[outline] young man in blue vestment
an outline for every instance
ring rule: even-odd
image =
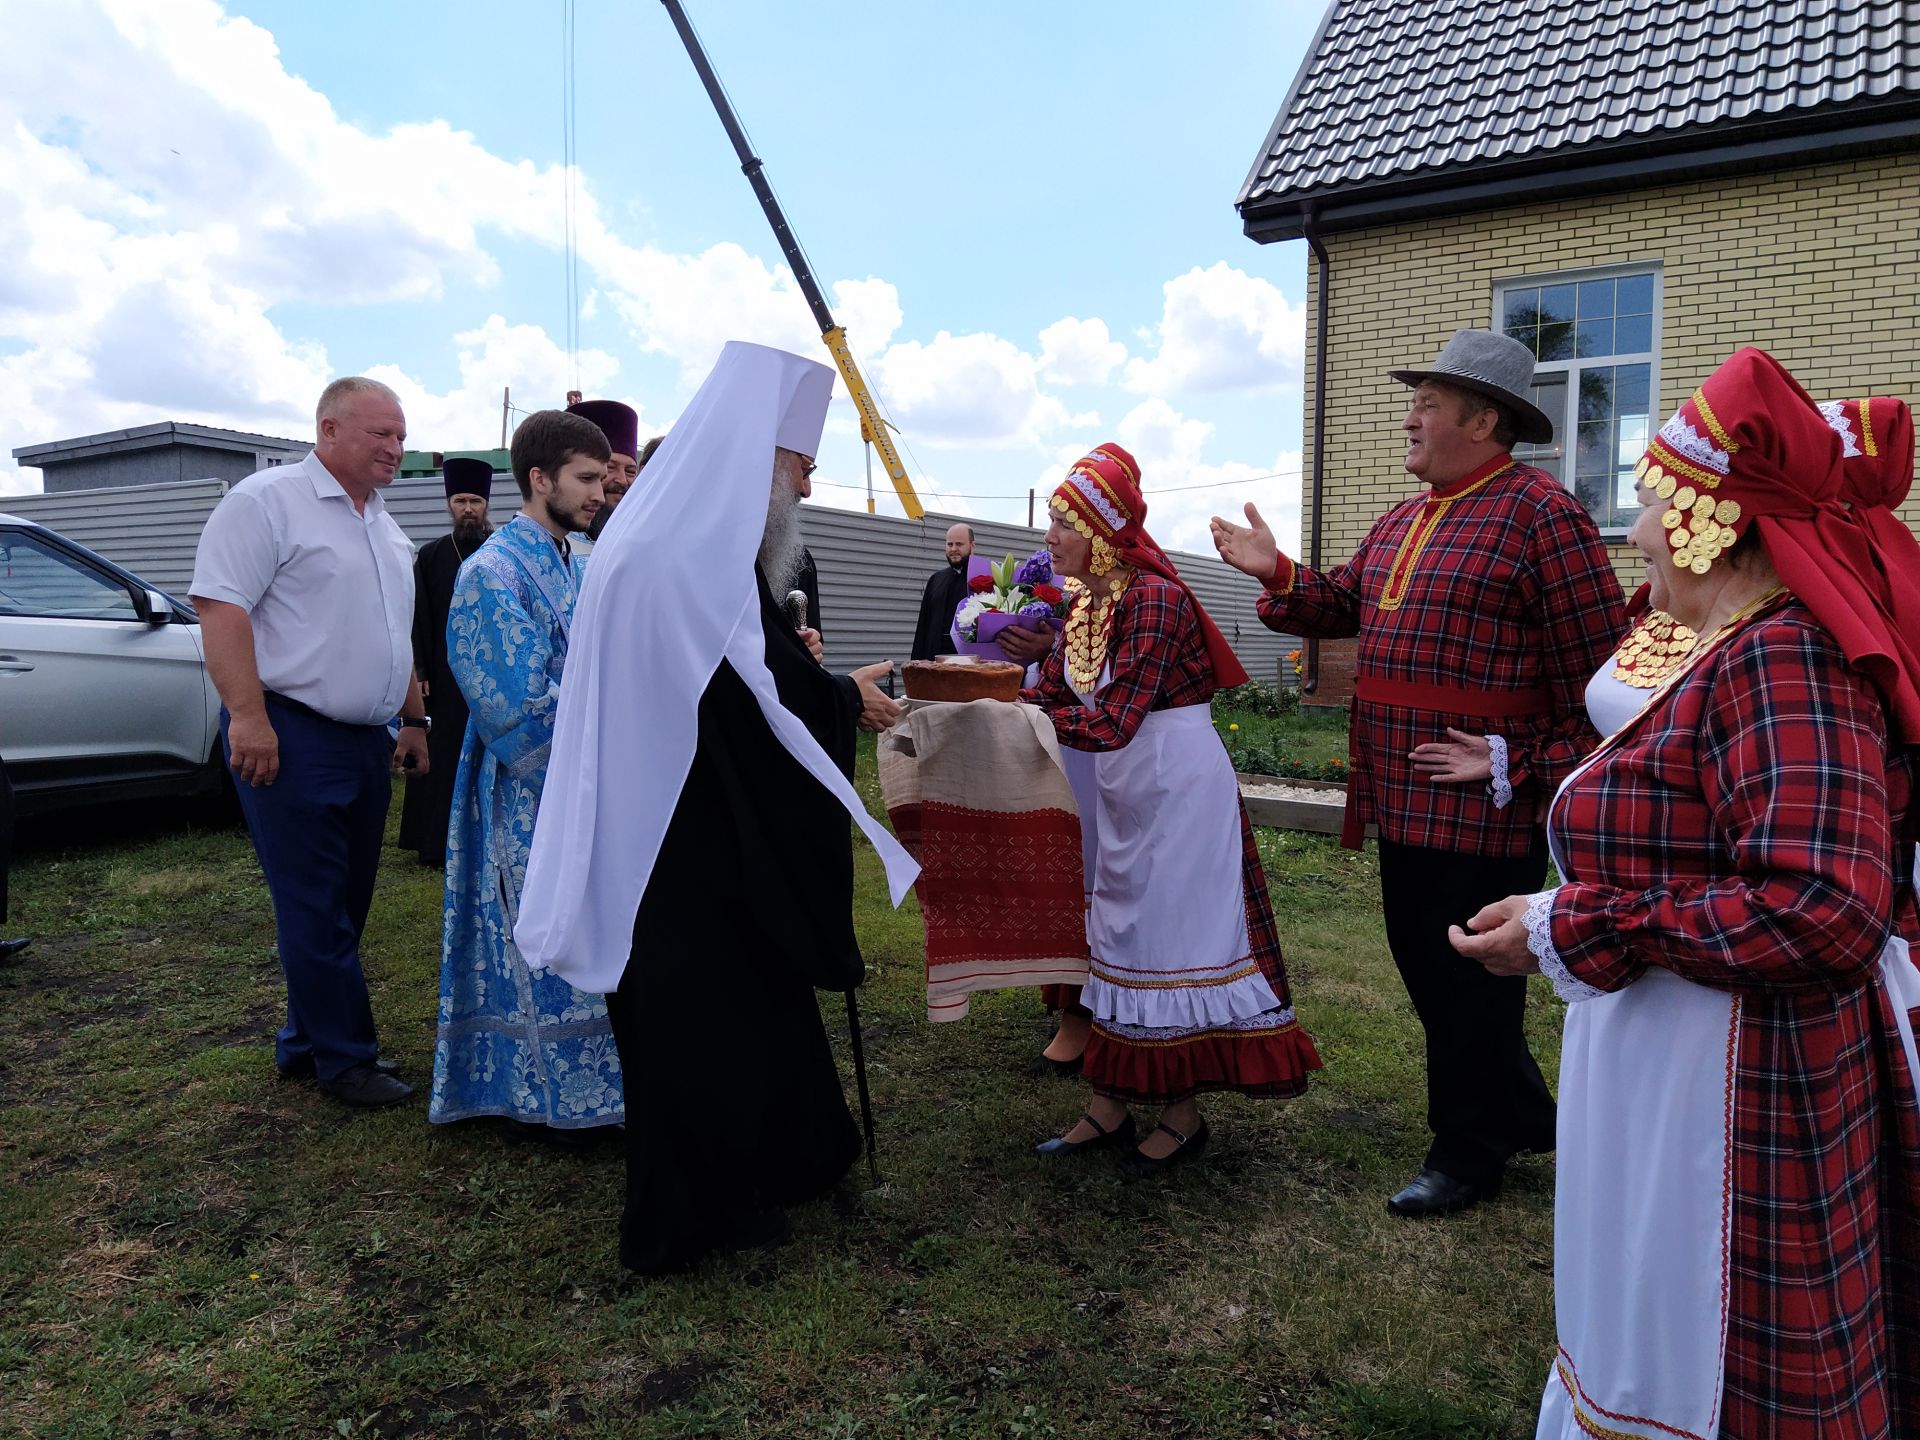
[[[490,1114],[559,1135],[614,1124],[623,1118],[621,1067],[603,995],[581,992],[554,973],[531,974],[512,939],[546,772],[579,579],[569,536],[586,531],[601,506],[609,453],[607,437],[591,420],[558,410],[529,415],[514,435],[510,462],[524,501],[521,510],[461,566],[447,620],[447,662],[468,703],[469,719],[461,749],[448,839],[439,1022],[429,1117],[438,1124]]]

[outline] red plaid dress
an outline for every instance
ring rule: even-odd
[[[1566,790],[1550,821],[1569,876],[1552,899],[1551,941],[1572,976],[1602,991],[1620,990],[1652,965],[1739,997],[1741,1026],[1734,1060],[1730,1175],[1731,1239],[1722,1436],[1844,1440],[1920,1435],[1920,1107],[1877,960],[1889,927],[1914,938],[1912,754],[1889,746],[1883,703],[1801,606],[1791,603],[1735,634],[1648,710]]]
[[[1265,877],[1243,803],[1238,808],[1241,838],[1242,882],[1250,955],[1280,1004],[1256,1023],[1189,1030],[1177,1036],[1131,1037],[1097,1019],[1085,1055],[1084,1073],[1097,1092],[1140,1103],[1170,1103],[1206,1090],[1232,1090],[1255,1096],[1292,1096],[1305,1092],[1308,1072],[1321,1067],[1312,1040],[1295,1019]],[[1019,697],[1049,713],[1061,744],[1082,751],[1113,752],[1129,745],[1150,713],[1207,704],[1214,690],[1213,670],[1192,601],[1180,587],[1155,574],[1140,572],[1115,603],[1106,660],[1111,680],[1085,705],[1064,678],[1064,647],[1056,647],[1043,663],[1038,684]]]
[[[1320,573],[1286,560],[1256,608],[1270,629],[1315,638],[1359,637],[1355,687],[1363,696],[1371,681],[1400,688],[1393,704],[1356,697],[1352,709],[1348,844],[1368,822],[1393,842],[1482,855],[1525,855],[1531,843],[1537,806],[1598,742],[1584,705],[1585,687],[1626,629],[1620,590],[1593,522],[1575,498],[1549,474],[1502,457],[1454,485],[1409,498],[1377,521],[1350,561]],[[1408,757],[1415,745],[1443,738],[1446,726],[1505,738],[1514,799],[1502,808],[1480,785],[1436,784],[1418,775]]]

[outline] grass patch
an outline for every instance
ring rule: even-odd
[[[795,1214],[795,1243],[664,1282],[630,1284],[614,1253],[623,1164],[616,1145],[577,1157],[512,1143],[485,1126],[428,1127],[423,1116],[436,1016],[441,877],[394,849],[385,857],[365,952],[384,1044],[424,1092],[411,1109],[355,1116],[274,1075],[270,1045],[283,1000],[266,891],[242,833],[184,827],[160,811],[41,821],[14,871],[15,931],[39,937],[0,977],[0,1386],[9,1431],[40,1437],[391,1437],[1517,1436],[1529,1433],[1551,1346],[1551,1164],[1522,1161],[1501,1201],[1435,1225],[1395,1222],[1381,1204],[1424,1152],[1420,1036],[1381,939],[1375,859],[1318,837],[1260,831],[1299,1010],[1328,1063],[1308,1097],[1287,1107],[1215,1098],[1210,1158],[1160,1184],[1123,1184],[1105,1162],[1050,1168],[1029,1157],[1031,1141],[1070,1122],[1084,1092],[1024,1072],[1048,1028],[1031,991],[981,996],[966,1022],[926,1025],[918,913],[888,909],[876,856],[858,845],[858,920],[871,971],[862,1002],[885,1180],[874,1188],[860,1168],[836,1194]],[[1556,1054],[1559,1007],[1542,988],[1528,1015],[1543,1062]],[[829,996],[826,1022],[844,1057],[844,1015]],[[863,747],[861,790],[877,805],[870,744]],[[725,1016],[703,1017],[724,1064]]]

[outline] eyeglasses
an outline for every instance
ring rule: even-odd
[[[809,479],[818,469],[817,463],[812,461],[804,461],[802,468],[802,476]]]

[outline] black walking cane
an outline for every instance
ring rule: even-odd
[[[845,991],[851,1045],[867,1155],[871,1176],[876,1185],[880,1183],[874,1121],[864,1053],[864,1045],[855,989],[850,988]],[[796,631],[807,628],[808,618],[807,595],[798,589],[787,592],[785,607]]]
[[[876,1185],[882,1183],[877,1161],[875,1127],[865,1061],[863,1040],[855,989],[848,989],[845,994],[857,1087],[871,1178]]]

